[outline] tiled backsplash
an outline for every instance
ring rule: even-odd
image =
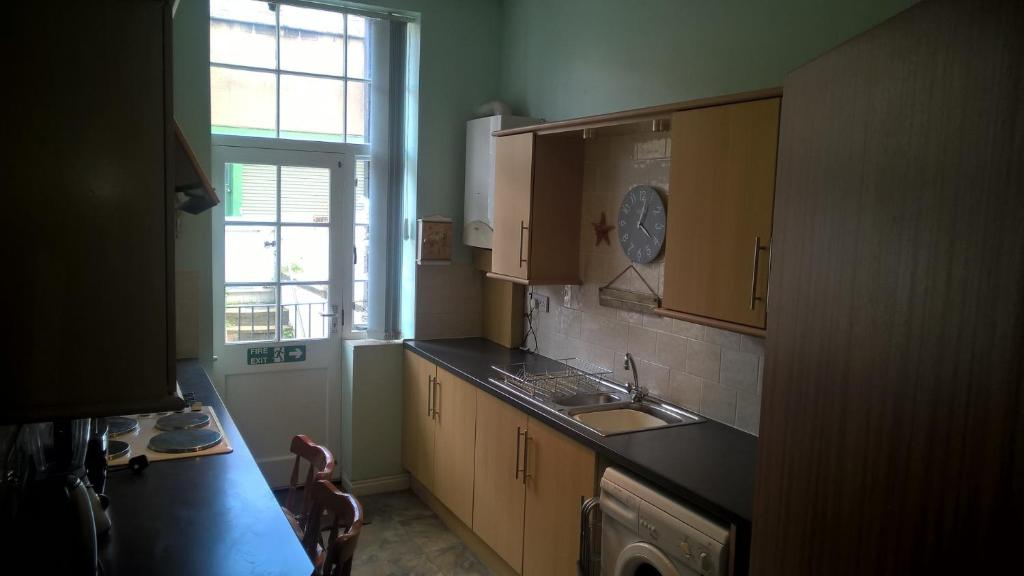
[[[599,221],[603,210],[609,223],[615,226],[620,202],[626,191],[636,184],[650,184],[661,190],[671,211],[671,197],[668,191],[670,140],[664,132],[600,137],[586,143],[581,240],[581,269],[584,285],[573,288],[577,297],[565,302],[561,286],[533,287],[534,292],[550,297],[550,311],[535,310],[533,323],[539,353],[555,358],[580,357],[614,370],[616,379],[623,383],[629,378],[622,366],[623,355],[628,351],[637,359],[640,382],[656,395],[715,420],[758,434],[764,344],[762,339],[664,317],[599,306],[597,290],[630,265],[619,247],[615,229],[610,234],[611,244],[596,245],[592,223]],[[661,295],[663,261],[636,266],[647,282]],[[631,272],[616,281],[615,287],[645,292],[644,283]]]
[[[422,339],[453,338],[479,336],[481,333],[483,273],[474,269],[471,264],[455,262],[449,265],[421,265],[417,267],[415,338]]]

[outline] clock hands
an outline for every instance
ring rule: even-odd
[[[647,211],[648,205],[648,201],[645,195],[644,199],[644,203],[642,207],[640,215],[637,221],[637,228],[643,228],[642,223],[644,221]]]
[[[642,223],[638,222],[638,228],[646,234],[649,238],[653,236],[652,235]]]

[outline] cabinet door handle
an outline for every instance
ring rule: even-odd
[[[519,264],[520,268],[528,260],[523,258],[524,250],[523,248],[524,234],[525,231],[529,230],[529,227],[525,226],[525,221],[521,221],[520,235],[519,244]]]
[[[763,302],[764,298],[757,296],[756,293],[760,255],[761,251],[766,250],[767,246],[762,246],[760,239],[760,236],[755,236],[755,241],[752,272],[750,294],[750,310],[755,310],[757,300]]]
[[[429,375],[428,376],[428,387],[427,410],[427,416],[432,418],[433,402],[433,383],[434,377]]]
[[[522,481],[525,486],[528,476],[529,478],[528,465],[529,439],[528,430],[523,432],[523,464],[522,473],[523,471]]]
[[[515,468],[515,479],[519,479],[520,467],[519,469],[520,453],[520,439],[522,434],[521,427],[517,427],[516,440]]]
[[[433,384],[435,389],[433,396],[433,413],[435,421],[439,415],[439,411],[437,407],[439,403],[439,395],[441,391],[440,387],[440,383],[439,379],[435,377],[433,380]]]

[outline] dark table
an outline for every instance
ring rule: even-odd
[[[112,523],[109,541],[101,543],[100,556],[105,575],[218,575],[237,574],[310,575],[312,566],[239,432],[205,372],[196,360],[178,361],[177,370],[181,391],[194,393],[196,400],[213,407],[233,449],[233,453],[155,462],[139,476],[123,471],[111,472],[106,489],[112,503],[108,510]]]

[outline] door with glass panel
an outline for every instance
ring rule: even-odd
[[[339,453],[341,338],[346,332],[346,317],[353,295],[345,293],[353,284],[355,159],[345,154],[291,151],[215,146],[214,151],[215,187],[223,192],[222,208],[215,217],[214,231],[215,309],[215,380],[242,433],[271,485],[286,485],[290,470],[289,441],[294,434],[303,433]]]

